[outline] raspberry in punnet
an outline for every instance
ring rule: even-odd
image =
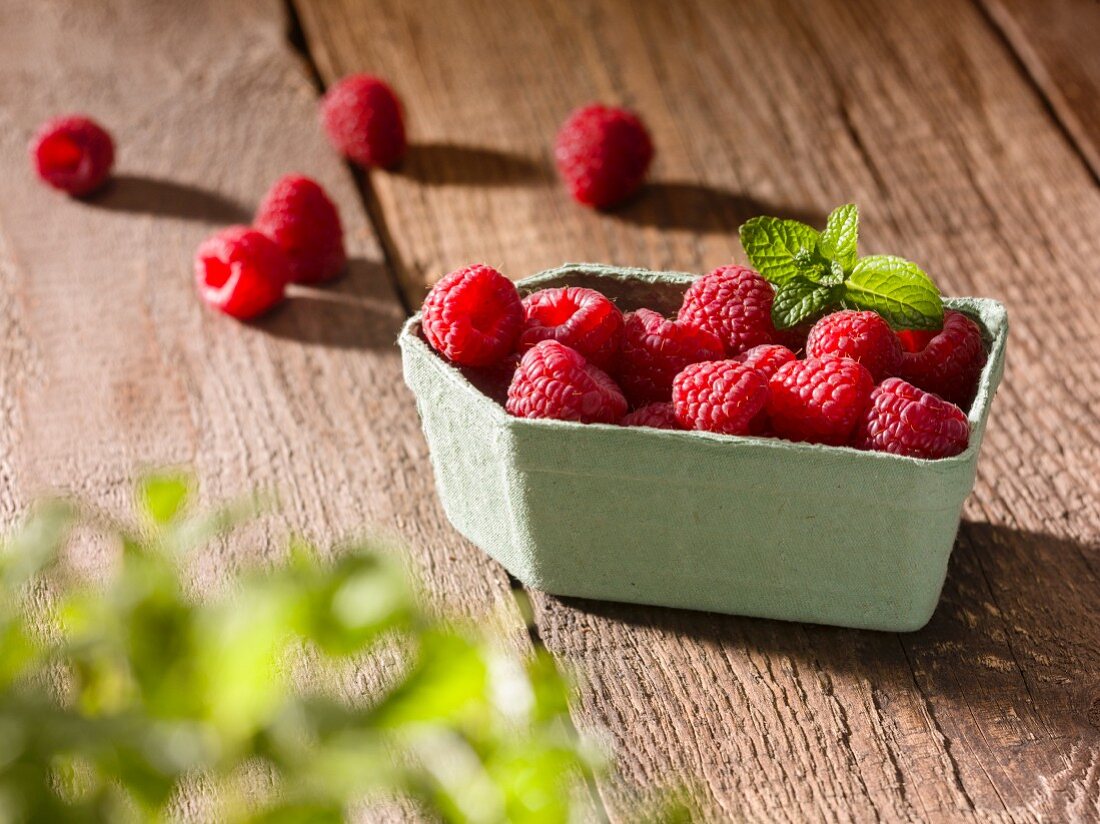
[[[796,354],[786,347],[778,344],[764,344],[745,351],[733,359],[760,372],[767,380],[784,364],[797,360]]]
[[[583,204],[599,208],[610,207],[630,197],[642,186],[653,156],[653,146],[647,130],[637,115],[625,109],[593,104],[575,110],[562,125],[556,137],[555,158],[558,170],[575,200]]]
[[[272,238],[286,254],[290,262],[292,282],[310,284],[332,280],[342,272],[346,264],[343,231],[337,209],[320,185],[308,177],[288,174],[276,182],[262,200],[254,222],[255,228]]]
[[[733,357],[752,347],[775,342],[776,331],[771,318],[774,289],[759,273],[746,267],[731,265],[718,268],[694,282],[687,291],[677,319],[706,330],[716,335],[723,343],[729,356]]]
[[[518,342],[519,350],[524,351],[542,340],[556,340],[576,350],[590,362],[604,370],[611,368],[619,347],[623,324],[622,312],[605,296],[595,290],[579,287],[562,287],[539,290],[524,298],[525,323]]]
[[[643,406],[624,416],[620,421],[620,425],[631,427],[641,426],[662,429],[678,430],[683,428],[678,420],[672,402],[659,402]]]
[[[938,334],[940,330],[900,330],[896,333],[901,344],[904,352],[919,352]]]
[[[871,372],[873,379],[877,382],[886,377],[896,375],[902,358],[902,346],[896,335],[882,316],[872,311],[841,310],[830,314],[817,321],[809,333],[806,344],[806,357],[822,357],[828,355],[847,357],[860,362]]]
[[[784,439],[834,445],[848,444],[869,403],[874,384],[871,374],[862,364],[848,358],[826,356],[787,363],[776,371],[769,381],[770,394],[767,405],[767,413],[775,433]]]
[[[982,339],[982,333],[977,323],[964,314],[953,310],[944,312],[944,327],[918,352],[904,353],[898,374],[907,381],[964,409],[969,407],[975,396],[979,379],[987,357]]]
[[[495,269],[482,264],[477,264],[449,273],[431,289],[422,307],[421,323],[424,334],[431,346],[455,363],[467,366],[487,366],[503,360],[513,349],[524,320],[522,303],[514,284]]]
[[[769,394],[768,381],[760,372],[737,361],[724,360],[691,364],[676,376],[673,386],[673,404],[677,418],[685,428],[731,435],[744,435],[749,433],[753,422],[765,408]]]
[[[51,119],[41,126],[30,144],[30,153],[38,176],[49,185],[77,197],[88,194],[101,186],[109,177],[114,161],[114,145],[110,134],[100,125],[86,116],[73,115]]]
[[[870,405],[856,434],[855,445],[860,448],[919,458],[930,459],[949,457],[960,453],[967,448],[969,436],[969,423],[965,413],[955,405],[898,378],[888,378],[872,391]]]
[[[332,86],[324,96],[321,105],[322,124],[332,144],[340,153],[361,166],[391,167],[401,160],[407,148],[403,114],[399,100],[388,84],[379,78],[364,74],[354,74],[343,78]]]
[[[625,315],[622,340],[618,358],[616,375],[625,395],[634,407],[670,399],[673,380],[684,367],[691,363],[724,358],[724,348],[720,340],[710,333],[685,323],[669,320],[649,309],[641,309]]]
[[[586,423],[615,423],[621,419],[627,408],[626,400],[612,379],[603,371],[589,363],[576,351],[554,340],[546,340],[537,344],[524,355],[509,387],[506,408],[513,416],[528,418],[548,418]]]
[[[285,254],[270,238],[260,232],[245,226],[231,226],[210,237],[199,246],[195,258],[195,277],[199,294],[207,304],[237,319],[245,320],[253,318],[269,310],[283,300],[290,275],[289,263]]]

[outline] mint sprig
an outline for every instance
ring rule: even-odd
[[[753,218],[740,227],[741,242],[752,264],[777,290],[772,312],[773,322],[778,329],[788,329],[838,308],[852,308],[876,311],[897,329],[936,329],[942,325],[943,309],[939,289],[916,264],[896,256],[880,255],[858,258],[859,213],[855,203],[837,207],[829,216],[824,230],[820,232],[799,221],[768,217]]]

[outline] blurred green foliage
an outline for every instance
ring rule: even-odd
[[[406,798],[428,817],[473,822],[570,820],[578,783],[590,778],[593,764],[567,721],[566,684],[544,651],[524,659],[471,628],[442,621],[421,609],[406,577],[389,556],[364,546],[325,563],[309,545],[295,541],[277,568],[242,573],[223,591],[206,596],[188,591],[183,567],[190,551],[240,520],[245,506],[200,515],[192,512],[192,483],[187,477],[165,474],[145,479],[136,490],[140,523],[125,526],[77,504],[55,501],[38,505],[0,554],[0,821],[160,820],[200,809],[204,818],[220,821],[341,821],[373,799]],[[63,558],[74,530],[98,532],[119,549],[104,581],[81,578]],[[375,667],[382,687],[360,702],[341,697],[338,689],[302,688],[295,682],[322,683],[324,678],[295,678],[296,664],[337,671]]]

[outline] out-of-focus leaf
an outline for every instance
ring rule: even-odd
[[[163,526],[173,522],[186,506],[192,494],[193,486],[193,479],[185,473],[156,473],[145,476],[138,484],[138,500],[141,509],[154,523]]]

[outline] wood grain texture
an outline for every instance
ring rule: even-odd
[[[528,640],[504,572],[454,535],[438,505],[412,398],[403,385],[394,339],[404,317],[350,173],[325,144],[316,121],[316,93],[285,37],[285,8],[271,1],[167,3],[11,0],[0,10],[0,174],[6,185],[0,204],[0,416],[0,507],[6,523],[40,490],[64,488],[116,510],[127,509],[133,475],[145,465],[183,464],[194,467],[210,502],[265,489],[279,496],[279,510],[231,544],[217,545],[196,560],[199,585],[217,587],[238,564],[265,561],[284,551],[289,529],[316,540],[325,549],[370,527],[405,544],[435,603],[460,615],[497,616],[520,645]],[[329,290],[296,290],[286,305],[256,324],[245,325],[204,309],[191,282],[192,255],[202,238],[226,222],[249,222],[254,205],[274,179],[294,169],[316,177],[331,194],[341,210],[351,262],[347,276]],[[117,177],[108,189],[84,201],[72,200],[35,182],[25,148],[35,126],[49,115],[72,110],[87,111],[114,132],[118,147]],[[384,673],[363,671],[353,689],[367,691]]]
[[[901,253],[922,263],[948,293],[994,296],[1008,304],[1012,327],[1008,367],[940,607],[926,630],[901,636],[561,599],[533,592],[538,628],[549,649],[575,669],[582,685],[574,710],[580,727],[607,735],[619,759],[619,773],[600,787],[613,819],[628,820],[633,803],[678,780],[692,782],[706,820],[801,821],[1092,820],[1100,816],[1100,452],[1096,426],[1100,410],[1100,328],[1093,309],[1099,299],[1100,191],[1006,44],[976,5],[964,2],[817,2],[793,0],[659,2],[397,2],[393,0],[296,0],[312,53],[325,81],[362,69],[390,77],[406,100],[414,148],[401,170],[370,174],[367,185],[397,270],[414,303],[428,283],[457,265],[484,259],[516,278],[563,260],[584,259],[702,271],[742,256],[734,232],[741,219],[761,211],[821,220],[831,205],[855,199],[864,211],[863,251]],[[658,148],[652,183],[639,200],[603,215],[574,206],[553,179],[549,154],[554,130],[571,108],[592,99],[628,104],[644,113]]]
[[[1096,178],[1100,180],[1100,4],[1092,0],[1051,0],[1045,3],[1034,0],[980,0],[991,20],[1010,44],[1050,104],[1052,111],[1071,136]]]

